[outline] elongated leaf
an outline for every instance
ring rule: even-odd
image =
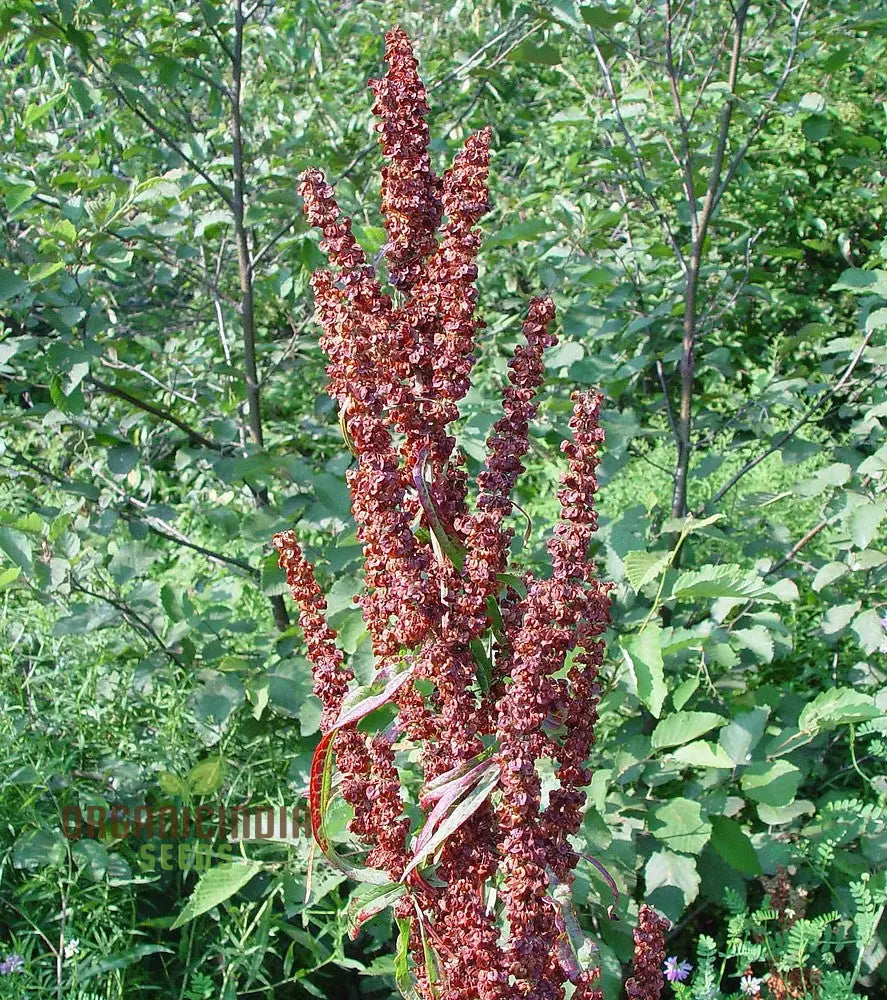
[[[434,540],[442,552],[450,561],[456,570],[460,570],[464,562],[465,550],[461,543],[449,536],[439,516],[425,476],[428,460],[428,452],[426,447],[419,452],[413,471],[412,479]]]
[[[392,905],[405,894],[406,888],[404,884],[389,881],[386,885],[372,886],[362,891],[355,891],[350,898],[346,911],[346,915],[352,940],[356,938],[363,923],[368,919]]]
[[[432,836],[423,842],[414,854],[413,858],[403,873],[404,878],[420,864],[427,857],[432,854],[482,806],[498,783],[500,775],[498,767],[493,767],[478,785],[462,799],[459,803],[440,824]]]
[[[356,881],[366,884],[385,885],[390,882],[389,876],[382,870],[355,865],[339,855],[332,845],[326,831],[326,821],[330,810],[333,772],[335,767],[335,736],[339,730],[332,730],[321,738],[314,754],[309,782],[309,804],[311,815],[312,832],[315,842],[329,862],[336,868]]]
[[[656,718],[660,716],[667,692],[664,677],[664,667],[661,646],[661,628],[652,622],[636,635],[629,638],[623,645],[623,655],[634,679],[638,698]]]
[[[364,697],[355,704],[344,706],[333,728],[334,731],[359,721],[374,711],[390,702],[396,693],[413,674],[413,665],[411,664],[387,680],[382,690]]]
[[[228,899],[244,886],[261,870],[262,866],[259,862],[246,861],[225,864],[210,868],[202,874],[185,907],[170,927],[174,930]]]
[[[395,981],[397,988],[404,1000],[421,1000],[413,984],[409,969],[409,943],[411,934],[413,917],[397,918],[398,936],[395,958]]]

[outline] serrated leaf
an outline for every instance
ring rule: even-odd
[[[654,730],[651,739],[651,748],[658,749],[681,745],[692,741],[715,727],[724,725],[727,720],[718,714],[707,712],[681,711],[668,716],[659,723]]]
[[[726,769],[732,769],[735,765],[725,750],[717,744],[707,741],[698,741],[677,748],[673,752],[674,759],[690,766]]]
[[[171,926],[173,930],[226,901],[247,884],[262,868],[262,863],[251,861],[225,863],[211,868],[202,873],[184,908]]]
[[[686,798],[676,797],[653,810],[649,824],[650,834],[674,851],[695,854],[700,852],[710,836],[711,828],[698,802]]]
[[[656,551],[652,552],[638,551],[633,551],[626,554],[623,560],[626,577],[634,590],[638,592],[661,575],[670,563],[672,556],[672,551]]]
[[[879,710],[870,696],[849,688],[833,688],[818,695],[804,707],[798,721],[798,726],[802,731],[815,732],[838,725],[860,722],[881,717],[883,713]]]
[[[697,570],[681,574],[674,583],[671,597],[677,600],[704,598],[712,599],[729,598],[764,598],[769,596],[769,588],[758,578],[734,565],[709,565]]]
[[[661,648],[661,629],[658,625],[650,623],[637,635],[629,638],[623,645],[623,653],[628,667],[634,679],[638,698],[649,710],[654,717],[659,718],[667,693],[664,677],[664,667]]]

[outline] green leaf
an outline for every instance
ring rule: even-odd
[[[77,968],[77,982],[84,982],[106,973],[127,968],[141,961],[148,956],[164,953],[172,953],[173,949],[162,945],[154,944],[140,944],[124,952],[112,954],[99,959],[91,961]]]
[[[883,714],[870,696],[849,688],[833,688],[818,695],[804,707],[798,721],[799,730],[810,732],[815,732],[839,725],[860,722],[881,717]]]
[[[799,483],[795,489],[798,494],[805,497],[814,497],[819,495],[827,489],[841,487],[849,481],[851,474],[851,468],[849,464],[843,463],[834,463],[818,471],[811,477]]]
[[[676,797],[654,810],[649,825],[650,834],[674,851],[695,854],[699,853],[710,837],[711,827],[698,803],[686,798]]]
[[[673,553],[669,551],[656,551],[652,552],[638,551],[633,551],[626,554],[623,560],[626,577],[635,592],[639,592],[648,584],[657,579],[670,563]]]
[[[644,869],[646,901],[676,921],[698,895],[700,879],[694,859],[663,849],[651,855]]]
[[[858,292],[874,293],[883,295],[887,293],[887,271],[879,270],[864,270],[856,268],[851,268],[844,271],[838,281],[830,287],[830,291],[847,290]]]
[[[395,983],[404,1000],[419,1000],[419,995],[415,988],[410,974],[409,947],[413,918],[409,917],[397,917],[398,936],[395,957]]]
[[[0,590],[4,589],[9,586],[18,578],[21,573],[21,567],[15,566],[0,570]]]
[[[755,654],[758,660],[769,663],[773,661],[775,649],[773,639],[769,630],[760,625],[745,629],[733,629],[732,638],[739,644]]]
[[[58,865],[63,862],[66,854],[64,838],[57,830],[38,830],[26,833],[19,837],[13,846],[12,857],[13,868],[33,869]]]
[[[22,570],[26,573],[31,573],[33,567],[31,553],[31,541],[25,534],[13,528],[0,524],[0,549]]]
[[[843,630],[851,621],[861,606],[861,602],[858,600],[845,604],[830,606],[823,619],[822,628],[823,634],[832,635]]]
[[[546,43],[536,43],[530,39],[526,39],[509,53],[509,60],[519,63],[530,64],[539,64],[551,66],[561,63],[561,56],[558,48]]]
[[[185,906],[170,928],[175,929],[226,901],[250,881],[262,868],[262,863],[250,861],[243,861],[223,864],[207,869],[201,876]]]
[[[708,741],[698,741],[677,748],[672,755],[676,761],[692,766],[730,769],[735,765],[725,750],[720,746]]]
[[[659,718],[667,693],[664,678],[664,668],[661,647],[661,629],[658,625],[650,623],[636,636],[632,636],[622,645],[623,653],[628,667],[634,679],[638,698],[649,710],[654,717]]]
[[[221,787],[223,779],[224,767],[222,758],[218,756],[213,756],[205,759],[194,766],[189,772],[186,780],[192,792],[197,795],[210,795]]]
[[[28,285],[26,281],[15,274],[11,271],[0,268],[0,302],[13,298],[21,294],[27,289]]]
[[[285,575],[278,562],[278,557],[276,553],[272,553],[263,559],[261,566],[260,586],[263,594],[267,596],[276,596],[286,594],[288,589]]]
[[[762,874],[762,869],[752,842],[737,821],[724,816],[711,816],[711,843],[715,850],[726,863],[742,874],[752,876]]]
[[[750,763],[742,775],[740,783],[743,790],[754,801],[775,807],[785,806],[793,800],[802,779],[802,773],[799,768],[785,760],[780,759],[771,763],[762,761]]]
[[[137,466],[139,459],[139,450],[132,445],[116,445],[108,449],[107,456],[108,468],[115,477],[123,477],[127,475]]]
[[[812,589],[818,593],[823,589],[848,572],[849,568],[846,563],[838,562],[830,562],[821,567],[817,572],[812,583]]]
[[[188,786],[182,778],[171,772],[165,771],[158,774],[158,785],[166,794],[187,800],[189,792]]]
[[[297,718],[304,703],[314,690],[310,662],[300,657],[282,661],[274,666],[268,674],[268,703],[270,708],[278,714],[291,718]]]
[[[855,545],[862,549],[866,548],[875,536],[881,522],[887,514],[887,500],[882,499],[857,506],[852,512],[850,518],[850,531],[852,539]]]
[[[681,574],[674,583],[671,596],[677,600],[683,600],[701,598],[717,599],[726,598],[759,598],[769,596],[769,588],[757,577],[734,565],[709,565],[694,571]]]
[[[30,199],[36,189],[35,185],[28,183],[23,184],[14,185],[9,188],[5,196],[5,203],[7,211],[11,213]]]
[[[724,725],[728,721],[718,714],[707,712],[681,711],[667,717],[660,722],[654,730],[651,739],[651,748],[658,749],[681,745],[692,741],[715,727]]]
[[[36,264],[29,268],[28,273],[28,280],[33,283],[43,280],[65,267],[64,262],[56,260],[43,262]]]
[[[856,635],[862,649],[870,655],[882,649],[887,643],[887,639],[881,617],[877,611],[872,608],[856,616],[851,625],[851,629]]]
[[[757,745],[763,735],[769,714],[769,710],[762,708],[755,708],[748,712],[737,714],[728,725],[721,729],[719,736],[719,742],[735,766],[746,764],[751,758],[751,752]]]
[[[586,24],[596,29],[609,30],[619,23],[626,20],[629,12],[628,8],[623,7],[617,8],[610,8],[600,5],[586,5],[579,8],[581,17]]]

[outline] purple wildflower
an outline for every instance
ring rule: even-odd
[[[12,954],[0,963],[0,975],[7,975],[24,972],[24,959],[19,954]]]
[[[693,967],[688,961],[678,961],[677,957],[673,956],[666,959],[664,966],[665,976],[671,982],[682,982],[687,979]]]

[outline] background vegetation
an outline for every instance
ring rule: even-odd
[[[300,837],[237,846],[252,863],[246,885],[201,883],[194,866],[165,871],[141,864],[132,838],[66,842],[59,829],[64,805],[215,802],[292,803],[304,792],[320,716],[269,536],[296,524],[333,595],[330,611],[358,671],[371,666],[362,620],[351,604],[359,556],[343,476],[350,460],[325,385],[307,281],[321,255],[302,218],[295,178],[309,164],[326,169],[370,252],[385,242],[376,205],[379,159],[364,82],[381,71],[384,28],[400,21],[417,42],[432,102],[431,128],[440,161],[474,127],[494,125],[493,210],[484,221],[482,337],[476,386],[462,410],[461,442],[475,469],[528,296],[548,288],[558,304],[560,344],[548,355],[549,380],[520,499],[534,524],[550,523],[571,389],[599,385],[607,396],[598,562],[618,587],[583,848],[605,863],[620,886],[619,923],[606,919],[609,891],[593,874],[578,886],[582,922],[600,938],[605,997],[616,997],[638,900],[645,897],[673,920],[669,951],[698,965],[692,996],[734,992],[748,963],[773,961],[820,971],[826,996],[884,995],[887,748],[886,444],[885,27],[877,5],[819,2],[592,4],[553,2],[165,3],[161,0],[5,0],[0,6],[0,197],[5,208],[0,236],[0,958],[22,955],[24,971],[0,976],[0,997],[393,997],[391,921],[380,915],[349,940],[348,881],[318,864],[306,898],[309,845]],[[785,868],[807,915],[788,929],[763,910],[762,876]],[[538,529],[518,555],[531,568],[545,549]]]

